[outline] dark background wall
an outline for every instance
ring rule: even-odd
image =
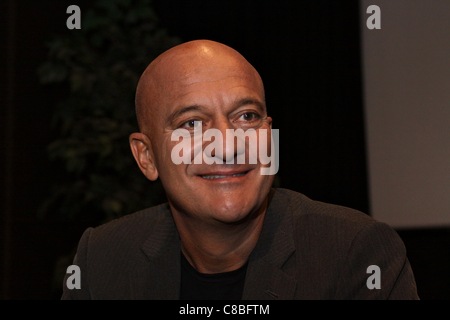
[[[268,109],[280,134],[280,166],[279,175],[281,186],[301,192],[314,199],[352,207],[370,214],[367,183],[360,50],[360,17],[365,8],[360,8],[358,1],[210,1],[154,0],[153,4],[163,27],[183,41],[203,38],[222,42],[240,51],[260,73],[265,83]],[[53,35],[77,31],[66,29],[66,8],[73,3],[79,5],[83,14],[92,1],[46,0],[22,1],[11,0],[0,3],[0,62],[1,144],[1,234],[0,297],[4,299],[54,299],[60,296],[60,288],[52,286],[56,258],[71,251],[84,229],[96,223],[86,218],[71,223],[61,217],[37,218],[37,209],[49,192],[53,180],[65,174],[62,165],[48,161],[46,147],[56,136],[50,125],[54,106],[67,92],[56,86],[44,87],[39,85],[35,69],[45,59],[47,52],[43,43]],[[444,253],[436,248],[436,241],[449,240],[448,232],[410,230],[401,234],[407,246],[422,298],[448,298],[444,285],[449,279],[444,277]],[[442,276],[439,283],[430,278],[429,269],[431,265]]]
[[[358,1],[342,4],[338,1],[249,1],[155,1],[155,8],[161,19],[161,23],[184,41],[202,38],[215,40],[227,44],[241,52],[260,73],[265,84],[268,113],[274,120],[273,127],[280,130],[280,175],[282,186],[302,192],[313,198],[354,207],[367,212],[367,198],[362,107],[359,42]]]

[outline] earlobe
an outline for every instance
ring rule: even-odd
[[[132,153],[139,167],[143,173],[149,180],[154,181],[158,178],[158,172],[156,167],[154,163],[153,155],[151,151],[151,142],[145,134],[141,133],[134,133],[130,135],[129,141]]]

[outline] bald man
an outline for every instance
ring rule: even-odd
[[[93,229],[87,229],[81,238],[74,264],[80,267],[81,288],[68,289],[68,274],[64,282],[63,299],[180,299],[184,300],[297,299],[418,299],[413,275],[402,241],[392,229],[356,210],[314,201],[301,194],[283,189],[272,189],[273,175],[262,174],[264,168],[270,166],[261,161],[258,151],[256,163],[249,161],[248,155],[243,162],[236,161],[239,153],[247,154],[264,146],[272,153],[272,119],[267,116],[263,83],[258,73],[247,60],[232,48],[213,41],[199,40],[182,44],[163,53],[150,64],[141,77],[136,91],[136,110],[140,131],[130,135],[131,151],[140,169],[149,180],[160,179],[166,192],[168,203],[132,214]],[[235,144],[226,139],[215,141],[219,137],[240,129],[244,132],[255,132],[260,144],[248,139]],[[174,149],[180,141],[176,134],[182,131],[190,149],[183,149],[184,162],[174,162]],[[216,139],[195,139],[214,131]],[[193,161],[200,155],[204,161]],[[205,161],[208,156],[214,161]]]

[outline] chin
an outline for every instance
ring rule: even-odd
[[[210,216],[214,219],[223,223],[227,223],[231,224],[238,223],[249,218],[258,212],[260,208],[264,201],[259,201],[256,199],[250,202],[248,198],[243,201],[239,201],[238,199],[228,201],[216,201],[211,205]]]

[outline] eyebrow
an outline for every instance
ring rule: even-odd
[[[202,109],[203,108],[199,105],[190,105],[192,106],[187,106],[180,109],[176,110],[170,114],[170,115],[168,118],[168,123],[173,123],[175,119],[186,113],[187,113],[191,111],[197,111]]]
[[[252,98],[244,98],[239,100],[235,103],[234,107],[237,108],[247,105],[251,105],[252,104],[256,105],[261,112],[264,113],[266,112],[266,107],[265,103],[259,100]]]
[[[242,98],[235,103],[233,107],[235,107],[232,109],[236,109],[247,105],[251,105],[252,104],[257,106],[260,111],[260,112],[264,113],[266,112],[266,108],[265,103],[253,98]],[[177,110],[176,110],[169,115],[168,119],[168,123],[173,123],[175,119],[186,113],[193,111],[198,111],[203,109],[205,108],[200,105],[190,105]]]

